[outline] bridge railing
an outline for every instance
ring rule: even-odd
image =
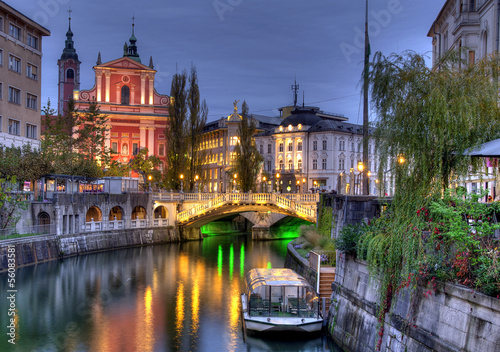
[[[315,194],[293,195],[293,197],[289,194],[284,195],[273,193],[220,193],[217,198],[210,199],[206,202],[180,212],[177,215],[177,222],[184,222],[195,216],[199,216],[225,204],[244,203],[249,203],[274,204],[289,211],[297,213],[299,216],[314,220],[316,219],[316,211],[313,207],[296,203],[299,202],[309,202],[311,203],[319,201],[319,195]]]
[[[315,203],[319,202],[319,193],[278,193],[223,193],[183,193],[161,192],[159,193],[153,193],[153,200],[168,201],[206,201],[218,198],[222,195],[228,195],[231,200],[242,200],[248,201],[252,200],[260,202],[261,201],[271,201],[273,194],[296,202],[305,203]]]

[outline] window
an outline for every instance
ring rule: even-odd
[[[223,147],[223,138],[220,138],[220,147]]]
[[[313,150],[316,151],[318,146],[317,145],[317,141],[313,141]]]
[[[0,17],[0,32],[4,32],[4,24],[3,17]]]
[[[26,137],[32,139],[37,139],[37,127],[36,125],[26,124]]]
[[[3,100],[3,84],[4,83],[0,82],[0,100]]]
[[[313,170],[317,170],[317,159],[313,159]]]
[[[8,121],[8,133],[10,134],[19,136],[20,134],[20,122],[16,120],[10,119]]]
[[[361,143],[358,143],[357,150],[358,153],[362,152],[361,151]]]
[[[164,156],[165,146],[164,144],[159,144],[159,156]]]
[[[293,144],[290,140],[288,143],[288,151],[293,151]]]
[[[124,105],[129,105],[130,97],[130,90],[128,86],[123,86],[121,92],[121,104]]]
[[[259,145],[260,150],[260,154],[263,154],[264,152],[264,145],[262,144]]]
[[[293,169],[293,164],[292,159],[288,159],[288,169],[291,170]]]
[[[139,151],[138,147],[138,143],[133,143],[133,148],[132,146],[133,151],[133,155],[137,155]]]
[[[339,162],[339,170],[345,170],[345,161],[344,159],[340,159]]]
[[[271,144],[267,144],[267,153],[270,153],[268,154],[272,153],[272,145]]]
[[[37,110],[37,96],[27,93],[26,106],[28,108],[32,109]]]
[[[351,152],[355,152],[355,144],[353,141],[351,144]]]
[[[9,87],[9,102],[21,105],[21,101],[20,99],[21,97],[20,90],[12,87]]]
[[[345,151],[345,141],[341,140],[340,142],[339,140],[339,150],[341,151]]]
[[[282,159],[280,159],[279,162],[279,168],[280,170],[284,170],[284,163]]]
[[[297,144],[297,149],[298,151],[302,151],[302,142],[300,139]]]
[[[302,160],[300,159],[298,159],[297,165],[298,169],[301,169],[302,167]]]
[[[0,66],[3,66],[3,51],[4,50],[0,49]]]
[[[28,63],[26,67],[26,76],[29,78],[36,80],[38,80],[38,67],[32,64]]]
[[[0,132],[2,132],[3,120],[1,115],[0,118]],[[0,146],[0,150],[2,150],[2,146]]]
[[[272,169],[272,162],[273,161],[269,160],[267,162],[267,171],[271,171]]]
[[[322,159],[322,169],[325,170],[327,169],[327,159]]]
[[[112,142],[111,145],[111,153],[116,154],[117,154],[117,142]]]
[[[69,79],[74,79],[74,70],[71,68],[69,68],[66,73],[66,78]]]
[[[279,142],[279,152],[283,152],[284,151],[284,147],[283,142]]]
[[[9,25],[9,35],[13,37],[18,40],[22,39],[21,38],[21,29],[13,24],[11,22]]]
[[[9,69],[15,72],[20,73],[21,73],[21,59],[18,58],[12,55],[9,55]]]
[[[35,49],[39,49],[38,48],[39,39],[31,34],[28,33],[27,38],[27,44],[31,47]]]
[[[322,150],[326,150],[327,148],[327,140],[323,140],[322,143]]]

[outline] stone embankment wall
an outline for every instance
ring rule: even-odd
[[[7,262],[8,246],[15,246],[15,255],[17,267],[33,264],[50,260],[59,259],[71,256],[128,247],[174,242],[178,242],[180,238],[179,232],[175,228],[169,227],[164,227],[160,228],[150,228],[108,231],[69,235],[36,236],[0,241],[0,272],[7,269]]]
[[[317,272],[309,267],[309,261],[305,259],[294,249],[292,244],[290,242],[287,247],[287,255],[285,259],[284,267],[294,270],[298,274],[305,278],[314,288],[317,284]]]
[[[436,291],[424,298],[424,293],[429,290],[420,286],[410,300],[408,292],[399,293],[394,311],[386,315],[381,351],[401,352],[410,351],[440,351],[444,352],[459,351],[496,352],[500,351],[500,300],[473,291],[466,287],[446,284],[438,285]],[[350,256],[339,255],[337,259],[336,278],[333,284],[332,304],[328,324],[328,330],[334,341],[348,351],[362,352],[375,350],[379,338],[377,316],[378,299],[376,279],[371,279],[365,262],[356,260]]]

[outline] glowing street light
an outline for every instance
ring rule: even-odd
[[[276,192],[279,192],[279,183],[280,173],[276,173]]]
[[[199,192],[198,184],[199,176],[197,175],[195,175],[196,188],[196,192]]]
[[[180,193],[183,193],[183,182],[184,176],[185,175],[181,174],[180,173],[181,185]]]

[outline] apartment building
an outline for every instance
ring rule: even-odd
[[[42,37],[51,35],[48,30],[4,2],[0,0],[0,145],[17,147],[28,143],[35,147],[39,147],[40,143],[41,117],[41,81],[42,49]]]

